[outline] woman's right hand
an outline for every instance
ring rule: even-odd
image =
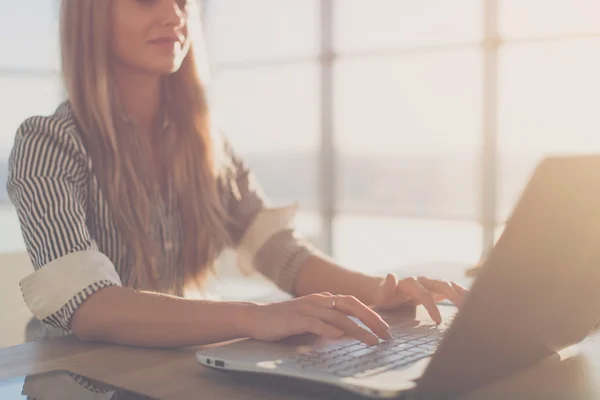
[[[335,339],[348,335],[369,345],[373,345],[379,342],[378,337],[384,339],[390,339],[389,326],[379,315],[353,296],[335,295],[328,293],[306,295],[287,301],[253,306],[249,309],[245,319],[246,329],[251,338],[266,341],[276,341],[291,336],[306,333],[312,333],[326,338]],[[351,316],[356,317],[374,333],[368,331],[348,317]]]

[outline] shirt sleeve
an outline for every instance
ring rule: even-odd
[[[120,279],[111,261],[99,251],[86,226],[87,183],[89,178],[85,154],[67,129],[68,122],[58,120],[54,117],[34,117],[25,121],[18,130],[9,160],[9,174],[7,188],[11,200],[17,211],[25,244],[35,271],[20,282],[21,289],[25,302],[35,317],[53,326],[67,330],[75,310],[94,293],[105,287],[121,285]]]
[[[293,225],[298,206],[297,204],[283,207],[272,207],[255,177],[243,161],[233,150],[227,141],[225,141],[225,158],[230,164],[233,175],[230,188],[232,192],[229,207],[229,215],[234,222],[230,227],[229,231],[236,249],[239,267],[244,273],[255,269],[271,280],[283,290],[289,293],[293,293],[297,274],[300,268],[308,258],[316,254],[317,250],[298,234]]]

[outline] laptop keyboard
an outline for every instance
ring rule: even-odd
[[[390,370],[399,369],[435,353],[436,349],[451,321],[447,319],[440,326],[432,325],[422,325],[415,327],[409,327],[401,325],[395,325],[391,327],[390,332],[392,336],[391,340],[381,341],[378,345],[370,346],[358,341],[348,342],[337,344],[314,351],[299,355],[290,360],[295,365],[308,372],[331,373],[339,377],[349,377],[362,378]]]

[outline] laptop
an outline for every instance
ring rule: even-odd
[[[216,348],[201,350],[196,353],[198,362],[208,367],[226,371],[239,371],[283,376],[324,383],[375,398],[392,398],[404,395],[408,398],[427,398],[433,395],[459,395],[519,371],[583,340],[594,327],[600,316],[600,171],[600,156],[548,157],[537,166],[506,224],[505,229],[485,262],[460,310],[449,311],[447,306],[441,307],[445,314],[443,324],[438,326],[426,318],[397,315],[385,317],[390,324],[393,339],[370,347],[352,339],[328,340],[309,335],[298,336],[277,343],[243,340]]]

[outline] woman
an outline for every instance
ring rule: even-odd
[[[44,323],[46,335],[73,332],[81,339],[154,347],[195,345],[245,337],[271,341],[306,332],[333,338],[346,334],[371,344],[390,337],[387,324],[365,304],[387,309],[408,303],[424,304],[435,321],[442,321],[435,301],[446,297],[458,305],[466,291],[457,285],[425,278],[397,280],[392,274],[384,279],[351,272],[332,263],[296,236],[290,223],[293,209],[271,209],[246,166],[224,138],[220,138],[210,122],[206,99],[197,71],[191,33],[199,28],[198,7],[190,0],[63,0],[61,21],[63,77],[69,99],[52,116],[29,118],[19,129],[10,159],[9,194],[18,211],[27,248],[36,271],[20,283],[25,300],[34,315]],[[297,299],[271,304],[192,300],[183,298],[184,287],[203,282],[220,252],[227,246],[236,248],[243,262],[249,263]],[[357,316],[371,331],[364,329],[347,317]]]

